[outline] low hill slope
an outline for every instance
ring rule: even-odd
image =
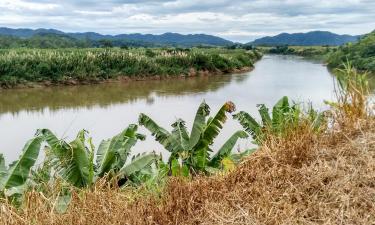
[[[362,70],[367,70],[371,72],[375,72],[375,30],[369,34],[365,35],[364,37],[360,39],[358,43],[350,44],[350,43],[340,47],[337,51],[330,56],[328,62],[329,66],[334,67],[339,67],[342,63],[347,61],[351,61],[356,68]]]
[[[333,33],[325,31],[314,31],[306,33],[295,33],[291,34],[287,33],[282,33],[278,35],[270,37],[265,37],[261,38],[247,44],[266,46],[290,45],[297,46],[319,46],[323,45],[336,46],[344,44],[350,42],[355,42],[358,40],[359,36],[344,35],[340,35]]]

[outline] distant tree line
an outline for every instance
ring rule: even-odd
[[[200,44],[198,39],[196,43],[189,43],[181,44],[170,42],[172,43],[164,43],[156,41],[149,42],[141,40],[121,38],[108,38],[104,37],[101,39],[80,38],[76,38],[71,36],[62,34],[44,33],[40,33],[27,38],[7,35],[0,35],[0,49],[25,48],[55,49],[62,48],[106,48],[119,47],[123,49],[142,47],[193,47],[204,48],[219,47],[215,45]],[[232,48],[234,49],[238,47]]]
[[[96,48],[100,47],[105,48],[120,47],[124,49],[131,47],[162,47],[155,43],[150,43],[141,41],[120,39],[116,40],[103,39],[97,40],[92,40],[87,38],[83,39],[78,39],[67,36],[54,34],[39,34],[33,36],[29,38],[24,38],[12,36],[0,35],[0,49],[25,48],[55,49],[60,48]]]

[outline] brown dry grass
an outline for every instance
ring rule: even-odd
[[[178,179],[171,179],[161,199],[144,196],[135,197],[134,193],[102,187],[75,194],[68,212],[64,214],[57,214],[53,210],[50,202],[37,193],[32,192],[28,194],[26,207],[19,211],[6,204],[1,205],[0,224],[375,224],[375,118],[367,118],[357,124],[355,131],[337,131],[317,137],[302,128],[285,139],[270,140],[257,152],[249,157],[234,171],[228,174],[209,178],[205,177],[198,178],[193,181],[185,181]]]

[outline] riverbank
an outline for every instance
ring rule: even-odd
[[[216,74],[246,71],[253,67],[254,63],[263,56],[256,50],[247,51],[238,49],[232,50],[217,48],[206,49],[196,48],[190,49],[133,49],[129,50],[119,49],[36,49],[20,49],[4,50],[0,51],[0,87],[5,88],[62,85],[74,85],[107,82],[111,82],[119,80],[124,80],[128,81],[132,80],[161,79],[173,77],[185,77],[201,75],[212,75]]]
[[[271,55],[266,55],[257,62],[252,72],[208,76],[204,75],[195,77],[179,78],[173,77],[167,80],[149,80],[129,82],[117,82],[89,85],[81,85],[1,90],[0,107],[0,133],[5,139],[0,143],[0,148],[8,160],[15,160],[28,138],[34,134],[36,130],[42,127],[47,127],[57,132],[59,136],[75,137],[77,129],[87,128],[97,141],[107,138],[113,135],[115,131],[120,131],[127,125],[135,122],[137,113],[149,113],[165,126],[170,126],[170,119],[175,117],[188,118],[187,123],[193,124],[191,116],[195,113],[196,107],[183,107],[187,105],[198,106],[204,98],[213,107],[219,107],[223,102],[230,100],[239,105],[244,110],[254,113],[256,103],[274,104],[281,96],[286,95],[297,101],[310,101],[318,108],[324,107],[323,100],[330,100],[334,86],[331,74],[323,65],[300,57]],[[140,146],[135,146],[135,152],[142,152],[146,149],[152,149],[159,152],[164,150],[159,146],[155,146],[154,139],[147,138]],[[231,123],[226,126],[227,131],[236,131],[236,124]],[[223,139],[218,145],[223,144]],[[67,127],[71,127],[66,132]]]
[[[290,55],[296,55],[314,59],[320,60],[326,63],[329,68],[334,69],[340,68],[343,69],[344,67],[343,65],[349,61],[358,70],[363,72],[367,72],[372,75],[375,74],[375,31],[374,31],[360,38],[358,42],[354,43],[350,43],[340,46],[336,47],[330,46],[287,46],[265,47],[259,47],[265,53],[273,54]]]
[[[321,224],[323,220],[333,224],[371,224],[375,219],[375,118],[373,112],[374,105],[368,97],[368,84],[364,75],[359,73],[352,67],[338,75],[337,97],[335,102],[327,101],[330,108],[322,113],[311,108],[307,109],[284,96],[274,106],[258,104],[258,112],[263,120],[256,120],[255,114],[244,111],[234,113],[235,105],[229,101],[224,103],[221,108],[212,114],[208,105],[203,101],[197,109],[191,133],[187,130],[184,119],[176,119],[171,128],[165,129],[145,113],[139,115],[137,124],[131,124],[119,134],[103,141],[95,148],[92,139],[86,130],[80,131],[72,142],[67,142],[66,138],[60,139],[47,129],[39,130],[24,148],[15,166],[6,167],[4,156],[0,156],[1,174],[0,191],[0,222],[4,224],[55,224],[216,224],[294,224],[298,223]],[[154,151],[138,155],[130,160],[131,148],[147,136],[137,132],[138,126],[144,127],[170,154],[164,162]],[[221,148],[215,148],[213,143],[230,117],[244,128],[231,134]],[[232,152],[238,139],[244,139],[250,137],[258,147],[240,152]],[[49,154],[39,166],[33,167],[42,148]]]
[[[327,46],[278,46],[274,47],[261,47],[262,51],[269,54],[290,55],[292,55],[301,56],[309,59],[318,60],[326,63],[331,53],[337,51],[337,47]]]
[[[249,72],[253,70],[255,66],[244,66],[246,67],[230,69],[226,71],[222,71],[218,70],[213,71],[203,70],[197,71],[193,68],[190,68],[188,74],[170,75],[160,75],[144,76],[140,76],[130,77],[126,75],[119,75],[115,78],[103,79],[85,80],[71,79],[60,81],[54,82],[50,81],[34,82],[25,82],[17,84],[10,86],[0,86],[0,90],[17,89],[21,89],[34,88],[38,89],[46,87],[71,86],[94,85],[98,84],[115,83],[128,83],[141,81],[145,81],[160,80],[160,81],[167,80],[173,80],[186,79],[198,77],[206,77],[218,75],[228,74],[235,73],[237,74]]]
[[[30,220],[37,224],[52,224],[56,225],[71,224],[200,224],[315,224],[327,223],[332,224],[372,224],[375,219],[375,117],[358,118],[348,123],[341,123],[339,128],[318,136],[298,131],[283,141],[270,142],[248,157],[232,172],[211,177],[198,177],[191,181],[180,178],[170,178],[165,187],[162,185],[151,193],[147,189],[147,185],[139,189],[128,188],[123,190],[114,188],[99,181],[95,187],[74,193],[67,213],[56,213],[54,204],[40,192],[28,192],[23,209],[19,211],[8,204],[3,204],[0,215],[1,224],[30,224]]]

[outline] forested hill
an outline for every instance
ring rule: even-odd
[[[345,62],[350,61],[353,65],[355,67],[360,70],[363,70],[375,73],[375,29],[374,31],[362,37],[357,43],[353,44],[349,43],[345,45],[339,47],[337,51],[330,55],[328,62],[329,66],[334,67],[340,67]]]
[[[30,47],[83,47],[114,46],[150,46],[154,47],[171,46],[191,47],[194,46],[225,46],[233,44],[232,42],[216,36],[203,34],[190,34],[186,35],[175,33],[165,33],[160,35],[146,34],[131,34],[109,35],[103,35],[95,32],[77,33],[67,33],[53,29],[22,29],[0,28],[0,48],[15,47],[19,46]]]
[[[282,45],[305,46],[323,46],[321,45],[337,46],[351,42],[355,42],[361,37],[358,35],[354,36],[350,35],[341,35],[325,31],[314,31],[306,33],[295,33],[291,34],[287,33],[282,33],[278,35],[270,37],[270,36],[265,37],[257,39],[254,41],[247,44],[262,46],[275,46]]]

